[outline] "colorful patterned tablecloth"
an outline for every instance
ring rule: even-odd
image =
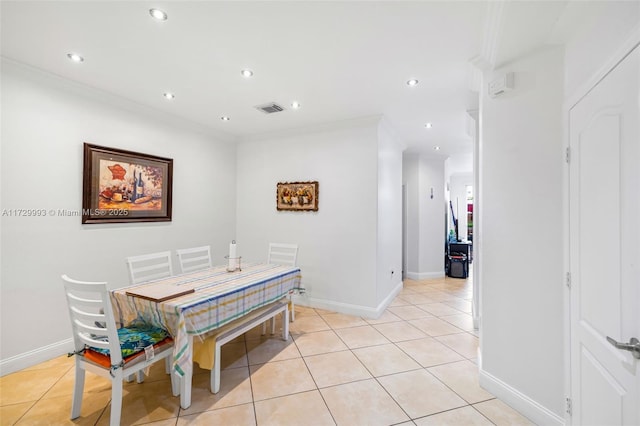
[[[115,316],[122,324],[127,324],[137,317],[169,331],[174,338],[173,368],[181,376],[192,371],[192,349],[189,344],[189,335],[199,336],[218,328],[261,307],[281,299],[300,284],[301,274],[299,268],[272,264],[243,264],[241,271],[227,272],[226,266],[220,266],[128,287],[113,290],[111,294]],[[160,302],[157,302],[126,294],[125,292],[159,284],[164,286],[174,285],[179,289],[194,289],[195,292]]]

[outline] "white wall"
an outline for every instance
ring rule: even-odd
[[[444,159],[436,158],[420,157],[420,171],[419,175],[420,187],[418,196],[420,209],[420,254],[419,265],[421,278],[444,277],[444,258],[446,215],[446,206],[444,194]],[[433,188],[433,198],[430,197]]]
[[[563,141],[561,107],[563,99],[563,50],[556,48],[536,53],[496,71],[484,73],[484,81],[491,81],[498,73],[515,72],[515,90],[494,100],[481,93],[481,166],[483,183],[481,190],[483,234],[481,306],[482,310],[481,339],[481,384],[517,408],[531,415],[531,407],[536,407],[533,420],[541,424],[562,422],[564,394],[563,365],[563,288],[562,207]]]
[[[299,303],[367,316],[375,316],[377,267],[378,155],[378,124],[380,117],[337,125],[333,128],[270,136],[266,136],[258,140],[241,142],[238,146],[237,161],[237,241],[239,254],[249,261],[265,261],[269,242],[297,243],[299,247],[298,263],[303,272],[303,284],[307,292]],[[303,212],[277,211],[275,193],[278,181],[319,181],[319,212]]]
[[[1,209],[81,209],[83,142],[174,158],[173,193],[173,221],[160,223],[81,225],[81,217],[1,217],[2,245],[1,297],[2,375],[24,366],[25,354],[32,350],[29,362],[38,362],[69,350],[55,345],[72,337],[60,277],[64,273],[81,280],[106,280],[112,289],[128,283],[125,260],[127,256],[206,244],[212,244],[213,256],[222,259],[229,241],[235,234],[235,145],[195,131],[174,119],[61,79],[3,60],[1,94],[2,110]]]
[[[378,205],[377,228],[377,289],[376,306],[380,304],[400,290],[402,283],[401,272],[402,268],[402,152],[404,148],[392,129],[382,120],[378,127]],[[392,301],[388,300],[387,304]]]
[[[406,197],[406,236],[405,234],[406,248],[405,271],[407,278],[416,279],[416,276],[419,272],[419,238],[420,214],[418,201],[419,181],[419,155],[415,154],[405,154],[403,157],[403,184],[405,185]]]
[[[567,8],[566,15],[567,19],[573,18],[575,22],[565,46],[565,94],[569,97],[584,94],[585,87],[585,83],[600,71],[605,61],[609,59],[616,51],[622,47],[632,31],[637,31],[640,26],[640,1],[594,1],[592,2],[570,2]]]
[[[420,207],[420,270],[423,277],[444,277],[444,251],[446,218],[445,213],[447,208],[444,195],[444,159],[422,157],[420,161],[420,189],[418,195],[418,200]],[[433,199],[430,195],[433,188]]]
[[[407,278],[412,279],[424,279],[444,276],[444,257],[446,216],[445,187],[445,159],[429,157],[416,154],[405,154],[403,162],[404,166],[403,178],[407,188],[409,221],[407,229],[408,243],[408,255]],[[433,198],[430,197],[433,188]]]

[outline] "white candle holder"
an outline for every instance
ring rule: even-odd
[[[227,272],[233,272],[237,270],[242,272],[241,265],[241,261],[242,257],[241,256],[235,257],[229,257],[228,255],[224,257],[227,259],[227,269],[226,267]],[[235,261],[235,266],[233,269],[229,266],[230,262],[229,263],[230,259],[232,261],[236,260]],[[230,263],[234,263],[234,262],[232,262]]]

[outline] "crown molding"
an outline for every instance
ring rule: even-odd
[[[484,28],[482,49],[480,53],[468,60],[474,67],[482,71],[487,70],[491,70],[495,67],[500,38],[502,34],[503,28],[504,7],[506,2],[505,0],[487,2],[487,15]]]
[[[61,76],[7,57],[0,55],[0,67],[3,74],[7,71],[12,70],[20,75],[33,81],[45,84],[51,87],[61,89],[65,92],[84,97],[115,108],[131,112],[140,117],[144,117],[177,128],[211,137],[222,142],[232,143],[237,141],[237,137],[228,133],[220,131],[194,121],[141,104],[132,100]]]

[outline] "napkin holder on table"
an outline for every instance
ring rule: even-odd
[[[241,271],[241,261],[242,257],[241,256],[233,257],[225,256],[225,259],[227,259],[227,269],[226,267],[227,272]]]
[[[227,272],[233,272],[237,270],[241,270],[241,257],[237,255],[236,249],[237,249],[235,240],[232,241],[229,246],[229,255],[224,258],[227,259]]]

